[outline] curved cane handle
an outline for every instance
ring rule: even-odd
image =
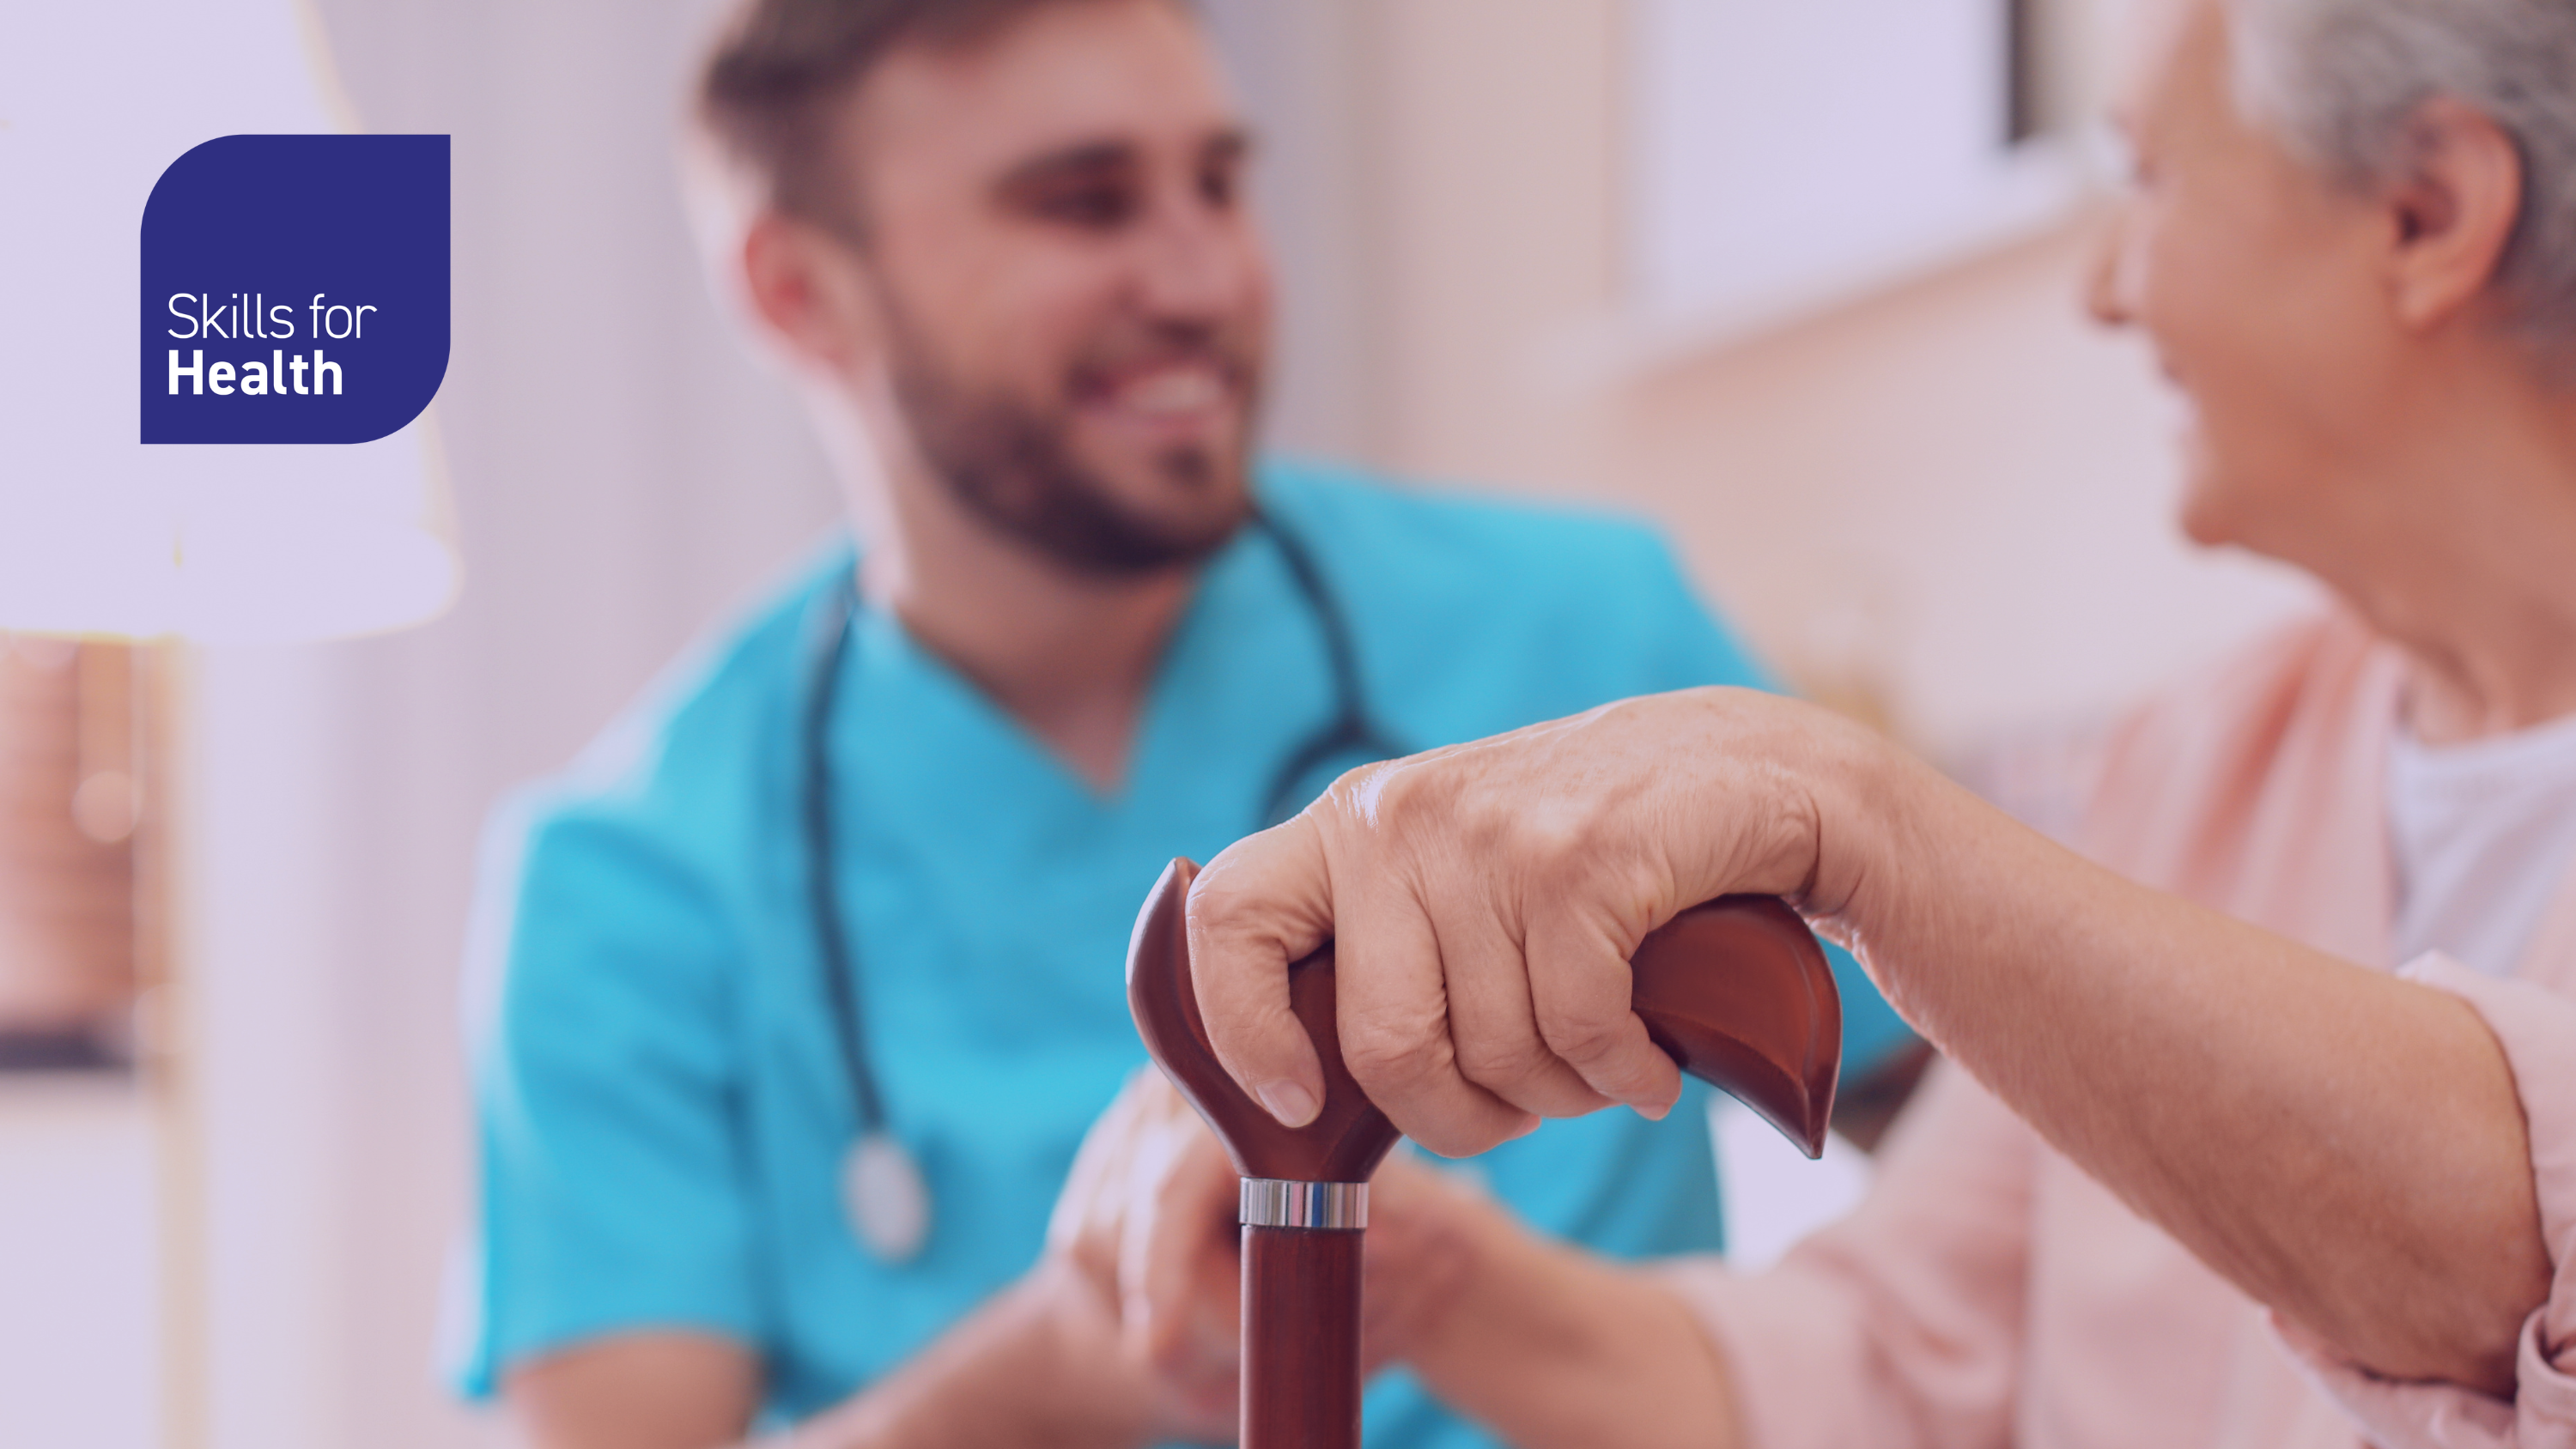
[[[1209,1123],[1244,1177],[1306,1182],[1367,1182],[1401,1135],[1360,1089],[1344,1064],[1336,1025],[1334,957],[1331,943],[1290,967],[1290,1005],[1315,1044],[1324,1071],[1323,1109],[1305,1129],[1284,1128],[1224,1071],[1210,1044],[1192,981],[1185,927],[1185,899],[1199,866],[1177,858],[1160,877],[1141,912],[1131,940],[1127,974],[1131,1010],[1147,1048],[1172,1082]]]
[[[1823,953],[1802,919],[1771,897],[1729,896],[1691,908],[1645,939],[1633,959],[1633,1005],[1652,1037],[1685,1070],[1737,1098],[1815,1158],[1822,1152],[1838,1077],[1841,1042],[1840,996]],[[1283,1128],[1223,1070],[1209,1042],[1191,978],[1185,927],[1186,895],[1199,867],[1183,858],[1167,868],[1148,897],[1131,939],[1127,971],[1131,1009],[1147,1048],[1173,1083],[1210,1123],[1244,1177],[1314,1182],[1362,1182],[1372,1174],[1400,1135],[1357,1085],[1343,1061],[1334,1011],[1333,949],[1330,943],[1291,967],[1291,1004],[1321,1057],[1326,1089],[1321,1113],[1304,1129]]]

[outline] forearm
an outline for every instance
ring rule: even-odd
[[[1675,1099],[1679,1073],[1631,1010],[1630,957],[1654,925],[1695,902],[1738,891],[1789,896],[1854,946],[1895,1006],[2070,1158],[2240,1286],[2375,1372],[2509,1389],[2516,1331],[2549,1288],[2527,1140],[2508,1064],[2482,1022],[2452,998],[2326,956],[2113,876],[2012,823],[1872,733],[1791,701],[1714,688],[1628,702],[1490,740],[1352,772],[1296,821],[1228,847],[1192,886],[1190,939],[1209,1038],[1238,1080],[1295,1105],[1320,1089],[1314,1050],[1288,1006],[1285,967],[1329,937],[1336,942],[1344,1060],[1401,1128],[1435,1150],[1472,1153],[1557,1116],[1621,1101],[1651,1111]]]
[[[1462,1227],[1473,1260],[1460,1289],[1413,1344],[1407,1362],[1435,1398],[1521,1449],[1682,1449],[1728,1449],[1741,1442],[1723,1363],[1685,1306],[1664,1287],[1634,1271],[1531,1234],[1490,1204],[1477,1204]]]
[[[2448,996],[2355,966],[2111,875],[1990,811],[1913,760],[1890,752],[1819,787],[1820,888],[1894,1003],[2068,1156],[2242,1288],[2380,1372],[2510,1389],[2515,1334],[2549,1285],[2520,1107],[2500,1048],[2470,1010]]]
[[[987,1446],[1043,1446],[1047,1449],[1123,1449],[1146,1442],[1148,1423],[1144,1402],[1119,1373],[1085,1370],[1102,1359],[1101,1341],[1115,1336],[1114,1326],[1069,1310],[1081,1286],[1056,1280],[1071,1268],[1050,1261],[986,1305],[904,1366],[837,1407],[803,1424],[788,1442],[792,1449],[982,1449]]]

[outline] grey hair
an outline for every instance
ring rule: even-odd
[[[2496,279],[2519,327],[2554,363],[2576,363],[2576,0],[2233,0],[2237,81],[2241,105],[2303,158],[2345,185],[2375,187],[2401,181],[2414,161],[2415,119],[2427,100],[2450,97],[2486,115],[2516,143],[2522,162],[2523,208]]]

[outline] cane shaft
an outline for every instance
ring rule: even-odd
[[[1355,1230],[1246,1226],[1242,1227],[1243,1268],[1241,1442],[1243,1449],[1358,1449],[1361,1423],[1360,1309],[1362,1232]]]

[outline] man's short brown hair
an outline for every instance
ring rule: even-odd
[[[755,176],[769,206],[822,224],[854,229],[864,224],[853,198],[840,194],[832,175],[834,125],[842,107],[886,56],[908,44],[956,47],[973,44],[1032,11],[1070,0],[744,0],[705,64],[696,95],[697,119],[729,159]]]

